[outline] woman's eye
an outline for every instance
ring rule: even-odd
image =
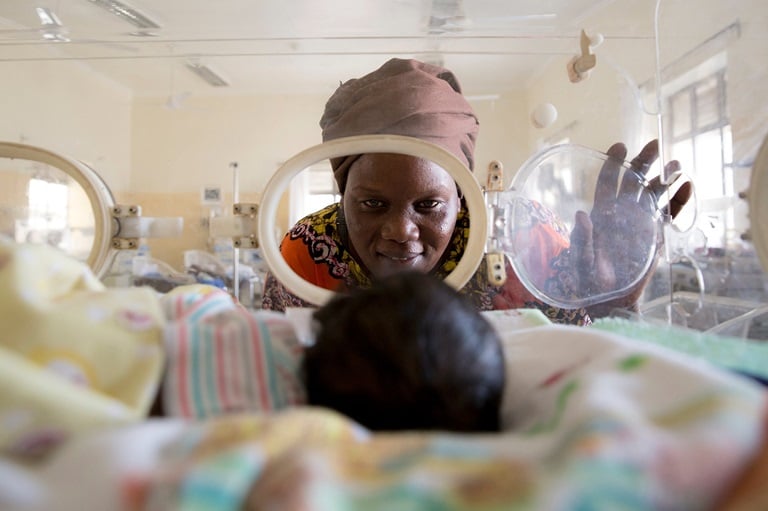
[[[383,201],[375,199],[368,199],[363,201],[362,202],[363,205],[369,208],[379,208],[383,206],[384,205]]]
[[[436,208],[440,205],[440,201],[436,200],[426,200],[418,203],[418,207],[421,209],[432,209]]]

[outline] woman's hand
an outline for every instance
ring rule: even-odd
[[[658,241],[655,237],[656,209],[660,199],[665,197],[669,188],[680,176],[680,166],[678,161],[674,160],[667,163],[663,172],[669,182],[663,183],[661,177],[654,177],[646,188],[633,172],[625,172],[619,180],[627,150],[623,143],[616,143],[606,151],[609,157],[599,173],[595,194],[595,202],[590,214],[580,211],[576,213],[574,228],[571,234],[570,265],[575,271],[575,281],[581,296],[598,294],[628,285],[636,279],[647,263],[650,247]],[[640,280],[623,296],[588,308],[593,318],[607,315],[614,308],[629,308],[634,310],[646,284],[655,269],[658,256],[658,249],[651,264]],[[630,163],[631,169],[644,177],[653,163],[658,157],[658,140],[648,143]],[[662,214],[675,218],[692,195],[692,184],[687,182],[682,184],[674,194],[660,210]]]

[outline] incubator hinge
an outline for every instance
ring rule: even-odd
[[[236,217],[239,228],[239,232],[232,237],[234,248],[259,248],[257,232],[258,232],[257,222],[258,204],[254,203],[235,203],[233,206],[233,215]]]
[[[112,207],[112,215],[115,229],[114,230],[115,234],[112,239],[111,244],[112,248],[118,250],[132,250],[139,248],[139,237],[122,235],[120,234],[124,234],[125,219],[139,217],[141,214],[141,206],[137,205],[123,205],[119,204]]]
[[[158,218],[154,217],[142,217],[142,210],[140,205],[116,205],[112,207],[113,233],[111,244],[112,248],[118,250],[138,248],[140,238],[172,237],[181,235],[183,227],[183,218],[177,217]]]
[[[497,228],[499,220],[504,218],[503,209],[498,206],[498,195],[503,192],[504,181],[503,176],[503,165],[499,160],[494,160],[489,163],[485,192],[485,196],[488,220],[488,231],[489,235],[486,245],[486,261],[488,282],[496,286],[501,286],[506,282],[507,276],[505,268],[504,251],[499,247]]]

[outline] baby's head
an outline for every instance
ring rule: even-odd
[[[505,365],[499,338],[491,324],[460,295],[443,281],[422,273],[406,272],[387,277],[373,283],[372,287],[337,295],[314,313],[317,329],[316,342],[306,350],[303,368],[309,404],[335,409],[373,430],[409,430],[498,431],[502,395],[505,383]]]

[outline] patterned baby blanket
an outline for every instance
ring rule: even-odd
[[[282,320],[244,318],[241,310],[211,297],[211,326],[246,328],[259,341],[270,340],[269,356],[282,357],[285,377],[280,399],[237,401],[266,403],[261,411],[190,421],[163,446],[152,470],[128,475],[121,480],[123,509],[219,510],[248,508],[278,510],[504,510],[517,509],[550,510],[687,510],[710,509],[760,448],[766,407],[764,387],[720,367],[712,349],[704,357],[666,342],[648,342],[659,334],[673,340],[679,334],[630,328],[621,333],[594,328],[555,326],[530,310],[487,313],[503,337],[508,378],[502,414],[505,430],[498,434],[469,435],[417,432],[375,434],[331,411],[301,406],[282,408],[277,404],[301,399],[290,375],[296,361],[277,345],[286,331]],[[163,300],[149,289],[105,289],[84,266],[46,248],[21,245],[0,238],[0,380],[0,448],[5,454],[36,453],[68,436],[81,434],[85,439],[96,430],[141,421],[157,391],[166,356],[165,342],[177,335],[217,335],[193,312],[206,292],[181,290]],[[739,370],[757,348],[745,343],[725,365]],[[233,397],[230,385],[208,387]],[[201,399],[200,414],[216,413]]]
[[[330,410],[296,407],[270,414],[237,415],[190,424],[187,430],[164,448],[162,462],[150,473],[135,474],[126,480],[124,498],[127,509],[229,510],[234,509],[304,510],[528,510],[708,510],[744,468],[761,443],[761,424],[765,414],[765,392],[760,386],[694,358],[652,344],[593,329],[551,325],[516,311],[489,315],[503,334],[509,375],[503,413],[506,430],[498,434],[463,435],[444,433],[372,433]]]

